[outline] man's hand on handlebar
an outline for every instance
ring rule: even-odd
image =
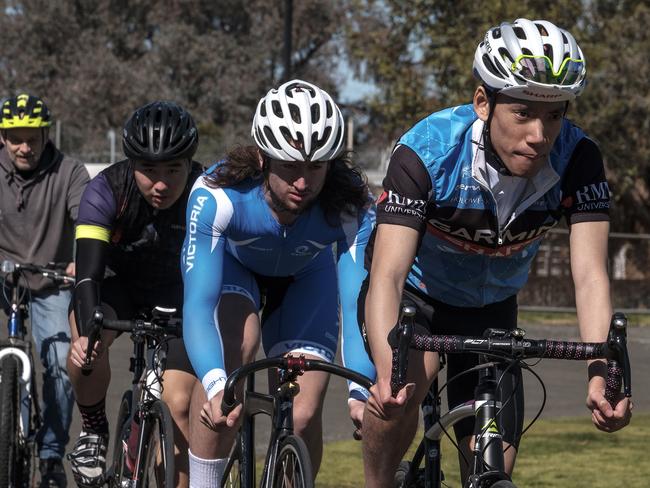
[[[76,339],[72,344],[70,350],[70,357],[74,365],[80,368],[84,367],[88,346],[88,337],[82,336]],[[101,340],[98,340],[95,344],[91,357],[91,364],[99,357],[100,357],[104,350]]]
[[[630,398],[625,397],[621,392],[617,398],[617,402],[613,408],[605,397],[605,381],[603,377],[599,376],[594,376],[589,383],[589,391],[586,402],[586,406],[592,413],[592,421],[597,429],[606,432],[614,432],[623,428],[629,424],[632,415],[633,403]]]
[[[363,417],[366,405],[366,402],[357,399],[351,398],[348,401],[349,412],[350,418],[355,426],[355,430],[353,436],[355,440],[361,440],[361,432],[363,420]]]
[[[201,413],[201,422],[209,429],[217,432],[222,429],[235,427],[238,423],[242,408],[242,404],[238,404],[227,416],[222,415],[221,404],[223,395],[223,391],[218,393],[203,405]]]
[[[383,420],[390,420],[396,417],[404,407],[413,394],[415,389],[415,383],[408,383],[398,391],[393,398],[391,387],[390,376],[386,378],[379,378],[376,384],[372,386],[370,390],[371,394],[367,404],[367,409],[374,415]]]

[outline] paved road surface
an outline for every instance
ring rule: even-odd
[[[534,368],[543,379],[547,389],[547,403],[542,418],[551,418],[566,416],[589,415],[584,407],[586,370],[585,364],[578,362],[544,360]],[[647,379],[650,375],[650,328],[630,328],[629,333],[630,354],[633,368],[633,379],[635,411],[650,411],[650,390],[647,385]],[[353,429],[347,414],[347,388],[343,380],[335,378],[331,381],[325,405],[324,434],[326,442],[344,439],[350,439]],[[132,349],[128,336],[123,335],[111,347],[112,381],[107,400],[107,408],[112,432],[116,413],[123,390],[129,386],[131,377],[128,371],[128,358]],[[530,326],[525,328],[530,338],[554,338],[568,340],[578,340],[577,328],[566,326]],[[525,375],[527,413],[529,417],[538,409],[541,402],[541,389],[530,375]],[[80,429],[78,413],[76,411],[71,431],[70,449]],[[259,420],[258,425],[263,429],[267,428],[268,423]],[[260,446],[265,437],[263,433],[259,439]]]

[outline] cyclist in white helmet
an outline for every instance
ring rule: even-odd
[[[474,92],[473,103],[436,112],[414,125],[397,141],[383,184],[385,189],[377,204],[377,228],[367,258],[373,264],[359,300],[366,298],[364,324],[368,347],[378,373],[363,419],[364,458],[367,487],[393,486],[395,470],[416,432],[418,407],[439,369],[432,352],[409,361],[410,382],[393,398],[390,386],[391,354],[386,337],[397,321],[400,301],[404,298],[416,303],[418,323],[438,334],[481,335],[486,328],[515,328],[517,324],[517,293],[524,284],[544,234],[564,217],[570,229],[571,264],[581,339],[594,342],[605,341],[612,312],[607,271],[608,210],[610,198],[600,149],[582,130],[564,118],[569,104],[585,87],[586,65],[584,56],[571,34],[548,21],[519,19],[490,29],[476,51],[473,68],[480,84]],[[587,405],[596,428],[609,432],[623,428],[630,420],[631,402],[620,397],[612,407],[605,399],[605,365],[597,360],[589,365]],[[499,420],[506,447],[506,469],[512,473],[523,421],[523,389],[520,370],[508,370],[502,378],[504,412]],[[478,376],[467,375],[448,385],[449,408],[472,399]],[[454,425],[456,436],[469,461],[473,420]],[[447,378],[475,365],[476,357],[448,356]],[[461,469],[465,474],[467,466],[461,457]]]
[[[268,92],[258,104],[251,130],[256,146],[238,147],[198,179],[189,198],[186,235],[182,261],[185,289],[184,316],[184,339],[190,360],[203,386],[194,389],[190,418],[190,485],[196,487],[218,486],[234,438],[241,406],[224,418],[220,406],[225,379],[236,367],[254,360],[260,340],[267,355],[299,354],[332,362],[337,349],[339,330],[339,298],[343,333],[343,356],[347,365],[367,374],[374,372],[364,350],[348,355],[347,337],[358,335],[357,302],[360,285],[366,275],[363,265],[364,250],[374,223],[374,210],[365,181],[343,151],[343,120],[340,110],[328,94],[312,84],[296,79]],[[323,372],[308,372],[300,380],[301,393],[295,398],[294,429],[307,445],[316,474],[322,455],[322,406],[328,378]],[[349,404],[352,420],[359,424],[368,392],[351,383]]]

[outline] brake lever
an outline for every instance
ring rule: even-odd
[[[88,340],[86,355],[82,369],[82,374],[86,376],[90,375],[92,371],[92,354],[96,344],[100,338],[103,321],[103,313],[99,308],[95,308],[91,321],[92,323],[87,336]]]
[[[631,386],[631,370],[627,344],[627,318],[622,312],[615,312],[612,316],[608,338],[609,358],[623,365],[623,390],[626,397],[632,397]]]

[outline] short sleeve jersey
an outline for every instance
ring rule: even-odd
[[[377,201],[377,224],[387,223],[408,226],[421,232],[421,243],[406,282],[431,297],[454,306],[477,307],[503,300],[517,293],[526,282],[531,263],[545,234],[563,218],[571,225],[579,222],[608,220],[610,194],[599,147],[579,128],[565,119],[545,167],[530,181],[511,217],[504,226],[499,224],[496,200],[487,181],[487,168],[482,144],[483,122],[478,119],[471,105],[464,105],[435,113],[420,121],[401,137],[393,153],[383,185],[385,189]],[[372,258],[372,246],[368,247],[368,258]]]

